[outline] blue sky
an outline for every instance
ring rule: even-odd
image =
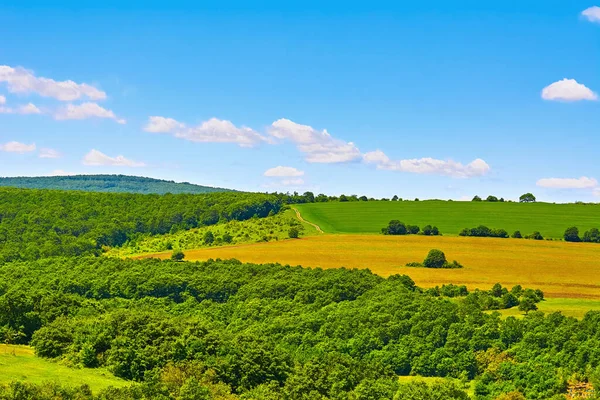
[[[461,199],[492,194],[514,199],[529,190],[545,201],[600,201],[600,129],[600,9],[592,1],[483,1],[378,2],[288,2],[283,9],[282,2],[168,2],[101,2],[3,2],[0,12],[0,112],[0,176],[87,173],[125,173],[255,191],[307,191],[388,197]]]

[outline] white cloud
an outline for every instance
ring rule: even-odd
[[[589,20],[589,21],[594,22],[600,23],[600,7],[596,6],[594,6],[587,9],[582,12],[582,16]]]
[[[1,95],[0,96],[0,105],[2,105],[6,104],[6,97]]]
[[[56,81],[52,79],[41,77],[36,77],[32,71],[19,67],[14,68],[6,65],[0,65],[0,82],[6,82],[9,92],[14,93],[28,94],[34,93],[44,97],[50,97],[62,101],[71,101],[87,97],[93,100],[102,100],[107,98],[106,93],[86,83],[77,83],[71,80],[63,81]]]
[[[584,100],[595,101],[598,99],[598,95],[589,88],[573,79],[563,79],[563,80],[555,82],[546,87],[542,91],[542,96],[543,100],[572,102]]]
[[[149,122],[144,129],[149,132],[164,133],[172,134],[175,137],[194,142],[215,143],[233,143],[243,147],[252,147],[262,142],[269,142],[269,140],[252,129],[244,126],[237,127],[230,121],[212,118],[194,127],[188,127],[174,119],[154,116],[149,118]]]
[[[146,164],[142,162],[138,162],[128,159],[121,155],[115,157],[111,157],[97,150],[93,149],[83,157],[83,165],[96,166],[114,166],[137,167],[144,167]]]
[[[277,166],[277,167],[272,168],[265,171],[264,176],[271,177],[298,177],[304,175],[304,171],[302,171],[292,167]]]
[[[14,141],[12,141],[5,144],[0,145],[0,151],[9,152],[19,153],[21,154],[29,152],[32,152],[36,150],[36,146],[35,143],[33,143],[29,145],[22,143]]]
[[[289,140],[297,145],[298,150],[305,154],[307,161],[313,163],[338,163],[347,162],[359,159],[361,156],[359,149],[351,142],[347,142],[334,138],[325,130],[319,131],[310,126],[298,124],[288,119],[280,119],[272,123],[269,129],[269,133],[276,138],[284,140]]]
[[[39,157],[42,158],[50,158],[52,159],[61,157],[61,154],[57,151],[53,149],[47,148],[41,148],[39,152]]]
[[[600,197],[600,188],[596,188],[593,190],[593,194],[598,197]]]
[[[171,133],[185,128],[185,124],[179,122],[174,119],[157,116],[150,116],[147,124],[144,129],[145,131],[155,133]]]
[[[22,114],[41,114],[41,110],[36,106],[32,103],[28,103],[27,105],[24,105],[18,108],[17,113]]]
[[[596,179],[583,176],[579,178],[547,178],[541,179],[536,182],[537,186],[546,188],[563,189],[586,189],[595,188],[598,186],[598,182]]]
[[[282,184],[286,186],[300,186],[304,184],[304,180],[300,178],[295,178],[297,179],[285,179],[281,181]]]
[[[476,159],[466,165],[450,160],[441,160],[429,158],[398,160],[390,160],[388,156],[379,150],[363,154],[363,162],[370,164],[375,164],[378,169],[398,171],[422,174],[433,174],[453,177],[458,178],[469,178],[482,176],[488,173],[490,169],[489,165],[482,159]]]
[[[66,107],[60,109],[54,116],[56,120],[81,120],[91,118],[103,118],[115,120],[118,124],[125,124],[126,121],[117,117],[113,111],[104,108],[95,103],[87,102],[79,105],[68,104]]]

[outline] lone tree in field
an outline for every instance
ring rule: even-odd
[[[482,200],[480,196],[477,195],[473,197],[472,201],[475,202],[481,202]]]
[[[171,260],[176,261],[181,261],[184,259],[185,255],[181,250],[174,250],[171,256]]]
[[[577,227],[570,227],[565,231],[564,236],[564,240],[568,242],[579,242],[582,240],[579,236],[579,231]]]
[[[486,202],[498,202],[498,198],[495,196],[491,195],[486,198]]]
[[[525,311],[523,312],[527,313],[530,311],[534,311],[538,309],[534,299],[528,296],[524,296],[520,301],[519,308],[520,311]]]
[[[447,263],[445,255],[441,250],[435,249],[429,250],[429,252],[422,265],[428,268],[443,268]]]
[[[536,197],[531,193],[527,193],[520,196],[519,201],[523,203],[529,203],[536,202]]]

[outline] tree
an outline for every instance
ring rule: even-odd
[[[174,250],[171,256],[171,260],[177,261],[181,261],[184,259],[185,255],[181,250]]]
[[[363,195],[364,196],[360,196],[359,198],[359,201],[368,201],[368,198],[367,197]]]
[[[291,227],[288,232],[289,239],[290,238],[296,239],[299,238],[299,233],[300,235],[299,229],[295,227]]]
[[[523,203],[527,203],[536,202],[536,197],[531,193],[527,193],[520,196],[519,201]]]
[[[527,313],[530,311],[534,311],[538,309],[534,299],[532,297],[526,296],[527,297],[523,297],[520,301],[519,308],[520,311],[525,311],[523,312]]]
[[[407,229],[408,233],[413,234],[418,234],[420,231],[420,227],[415,225],[407,225]]]
[[[223,234],[222,239],[224,243],[230,243],[234,240],[233,239],[232,235],[226,232],[226,233]]]
[[[481,202],[482,200],[480,196],[477,195],[473,197],[472,201],[475,202]]]
[[[342,202],[347,202],[349,201],[346,195],[342,194],[341,196],[340,194],[339,201]]]
[[[600,243],[600,232],[597,228],[593,228],[584,233],[583,240],[585,242]]]
[[[436,249],[429,250],[429,252],[423,263],[424,266],[428,268],[443,268],[447,261],[444,253],[440,250]]]
[[[397,220],[391,220],[388,225],[388,227],[382,229],[382,233],[388,235],[405,235],[409,232],[405,224]]]
[[[564,234],[564,240],[568,242],[580,242],[581,240],[579,236],[579,231],[577,227],[569,227],[571,228],[567,228]]]
[[[516,231],[510,236],[513,238],[522,238],[522,236],[521,232],[517,230],[518,231]]]
[[[207,231],[204,236],[203,240],[204,244],[209,245],[213,243],[214,243],[215,237],[214,239],[214,235],[211,231]]]
[[[398,201],[399,197],[396,195],[394,195],[391,200],[394,201]]]
[[[526,237],[528,239],[538,240],[542,240],[544,239],[540,232],[536,231]]]
[[[309,191],[308,191],[303,194],[304,200],[308,203],[314,203],[315,201],[315,197],[313,193]]]
[[[495,196],[493,196],[491,195],[486,198],[487,203],[488,202],[498,202],[498,198]]]

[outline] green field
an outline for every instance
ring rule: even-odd
[[[491,228],[501,228],[511,233],[519,229],[524,236],[538,230],[546,238],[560,238],[568,227],[577,226],[581,233],[594,227],[600,228],[600,205],[536,203],[505,203],[438,201],[433,201],[373,202],[338,202],[302,204],[297,207],[305,219],[320,226],[325,233],[380,233],[390,220],[396,219],[408,224],[423,226],[429,224],[437,226],[445,236],[457,235],[464,228],[485,225]]]
[[[10,345],[0,344],[0,385],[7,384],[13,381],[24,381],[29,383],[38,384],[47,381],[55,382],[63,386],[68,386],[73,387],[87,384],[94,393],[111,386],[116,387],[123,387],[131,383],[114,376],[109,372],[104,369],[94,369],[84,368],[80,369],[72,368],[44,359],[35,356],[34,351],[31,347],[27,346]]]

